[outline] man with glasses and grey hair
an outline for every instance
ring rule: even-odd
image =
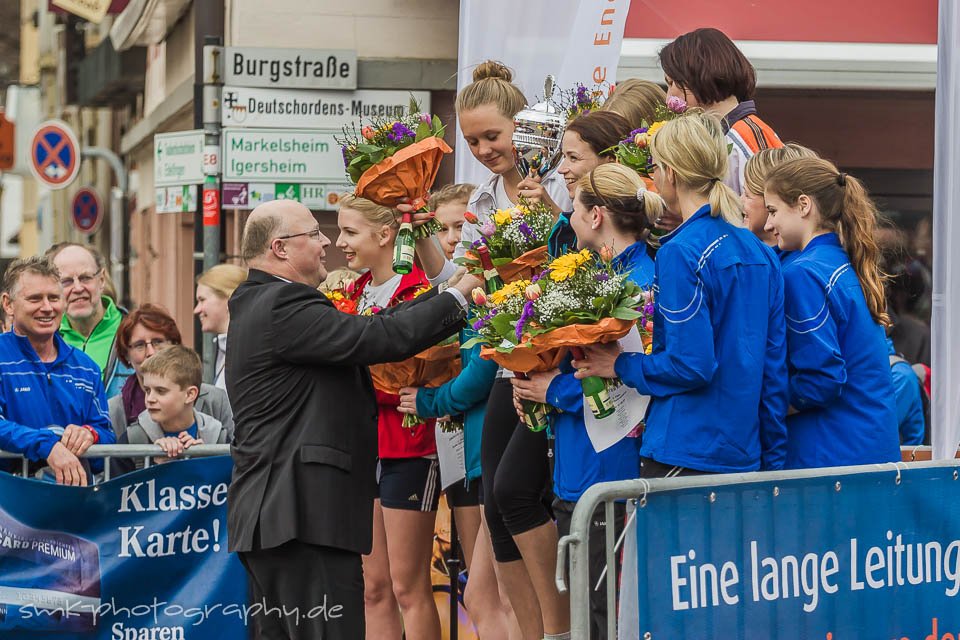
[[[60,273],[66,305],[60,330],[63,339],[69,344],[88,354],[100,368],[108,399],[118,394],[127,378],[134,371],[122,363],[117,354],[116,343],[116,333],[125,312],[110,298],[104,294],[106,282],[106,263],[101,253],[91,246],[65,242],[52,246],[45,255],[56,267]]]
[[[0,449],[21,454],[39,467],[44,460],[60,484],[86,486],[89,478],[79,458],[92,444],[112,444],[116,439],[107,414],[107,404],[99,370],[89,356],[66,343],[58,333],[64,304],[60,273],[44,257],[35,257],[12,262],[4,274],[0,302],[13,323],[12,331],[0,335]]]
[[[466,296],[483,282],[471,276],[369,317],[340,313],[317,288],[326,277],[325,252],[330,243],[307,208],[291,199],[260,204],[246,221],[241,252],[251,270],[230,299],[226,378],[236,423],[232,453],[235,465],[228,497],[228,538],[231,551],[237,552],[251,579],[255,602],[266,601],[265,610],[315,612],[309,616],[261,614],[255,618],[262,638],[354,640],[365,636],[362,555],[371,551],[377,459],[377,405],[367,365],[403,360],[458,332],[466,316]]]

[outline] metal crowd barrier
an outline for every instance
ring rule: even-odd
[[[111,459],[116,458],[144,458],[144,467],[150,467],[153,463],[152,458],[165,456],[163,449],[156,445],[112,445],[93,445],[80,457],[93,459],[100,458],[104,460],[104,482],[111,479]],[[191,447],[176,459],[184,459],[225,455],[230,455],[230,445],[224,444],[205,444]],[[0,450],[0,459],[22,459],[20,476],[28,477],[30,461],[18,454]]]
[[[648,495],[659,492],[695,488],[706,488],[757,482],[775,482],[824,476],[848,475],[882,471],[899,474],[900,470],[915,466],[957,466],[956,460],[930,462],[930,447],[902,447],[903,462],[868,465],[784,471],[695,476],[664,479],[639,479],[596,484],[587,489],[577,503],[572,518],[569,534],[559,540],[555,581],[559,592],[570,594],[571,638],[578,640],[590,640],[590,590],[605,584],[607,608],[607,639],[617,639],[617,615],[618,609],[616,575],[617,554],[630,531],[633,519],[640,517]],[[590,585],[589,548],[590,530],[594,512],[601,505],[605,506],[605,537],[606,567],[598,585]],[[614,506],[615,502],[628,502],[635,507],[619,538],[615,539],[615,523]]]

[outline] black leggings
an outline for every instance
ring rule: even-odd
[[[509,379],[496,379],[488,401],[482,435],[481,456],[485,516],[496,560],[501,563],[523,559],[512,536],[522,534],[548,522],[553,518],[550,509],[552,494],[546,432],[533,432],[520,424],[512,400],[512,386]]]

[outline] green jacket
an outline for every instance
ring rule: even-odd
[[[101,297],[105,311],[104,315],[89,337],[85,337],[73,329],[66,314],[62,318],[60,332],[65,342],[89,355],[100,368],[104,385],[108,398],[117,393],[125,380],[133,371],[121,363],[116,354],[116,338],[117,330],[124,314],[109,297]]]

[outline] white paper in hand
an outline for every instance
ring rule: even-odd
[[[596,418],[585,400],[583,410],[585,424],[588,436],[596,452],[601,452],[620,441],[644,420],[650,400],[649,396],[641,395],[636,389],[622,384],[607,391],[615,409],[614,413],[603,419]],[[638,331],[636,327],[619,342],[624,352],[643,352],[644,348]]]
[[[437,450],[439,461],[442,488],[444,489],[457,482],[465,479],[464,429],[450,432],[444,431],[437,425],[435,431]]]

